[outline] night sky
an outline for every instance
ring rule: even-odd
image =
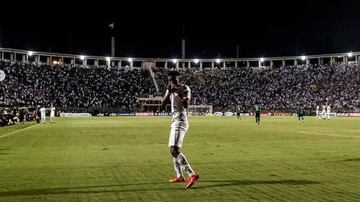
[[[236,45],[239,44],[239,57],[264,57],[286,55],[303,55],[355,51],[360,50],[360,0],[326,1],[305,1],[290,1],[284,4],[279,1],[265,3],[258,1],[232,3],[223,1],[218,3],[210,3],[206,1],[195,3],[183,1],[172,1],[164,4],[160,7],[160,3],[143,3],[137,2],[129,3],[119,2],[122,6],[107,4],[103,1],[91,5],[75,6],[72,2],[63,1],[43,3],[0,2],[0,19],[2,47],[31,50],[92,55],[110,55],[110,38],[111,32],[108,26],[111,22],[115,22],[116,50],[116,56],[133,57],[158,57],[181,58],[181,46],[182,30],[184,25],[187,49],[186,58],[195,58],[236,57]]]

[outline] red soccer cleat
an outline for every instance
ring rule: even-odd
[[[185,179],[182,177],[177,177],[170,179],[169,182],[172,183],[178,183],[185,182]]]
[[[194,184],[199,178],[199,175],[195,174],[193,175],[189,178],[189,182],[186,187],[186,189],[187,189],[191,188]]]

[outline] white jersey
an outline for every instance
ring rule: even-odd
[[[50,110],[50,117],[55,117],[55,107],[51,107]]]
[[[324,104],[322,107],[322,112],[325,113],[326,108]]]
[[[46,109],[44,107],[40,109],[41,115],[43,118],[45,115]]]
[[[180,114],[185,114],[186,117],[187,113],[186,115],[186,109],[180,99],[186,98],[190,100],[191,96],[191,92],[190,88],[186,85],[180,84],[178,88],[180,89],[176,92],[172,92],[170,95],[171,109],[172,115],[173,113],[173,118],[176,116],[180,116]],[[168,89],[165,96],[168,96],[169,92],[170,93]]]
[[[320,108],[319,107],[318,105],[316,108],[316,112],[318,113]]]
[[[186,85],[184,85],[180,84],[177,92],[173,92],[171,93],[167,90],[165,96],[169,96],[169,92],[170,94],[171,108],[172,116],[172,120],[169,141],[169,147],[174,146],[176,146],[180,148],[182,147],[183,140],[186,133],[189,127],[187,116],[186,109],[180,99],[186,98],[190,99],[191,97],[191,93],[190,88]]]
[[[329,107],[328,105],[327,107],[326,110],[327,108],[327,113],[330,113],[331,109],[330,105]]]

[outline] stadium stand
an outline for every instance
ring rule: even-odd
[[[127,111],[132,110],[137,96],[154,94],[155,90],[154,84],[149,75],[149,71],[137,68],[128,69],[110,68],[99,66],[86,68],[75,65],[55,65],[55,66],[31,64],[25,64],[1,61],[0,68],[7,74],[7,81],[0,84],[0,104],[6,106],[49,106],[52,104],[58,107],[89,108],[107,108],[116,107],[121,111]]]
[[[299,105],[314,109],[316,105],[330,104],[333,110],[341,112],[347,111],[355,111],[360,108],[360,64],[355,63],[338,63],[330,65],[309,65],[287,66],[275,68],[242,68],[228,67],[224,69],[207,69],[202,70],[180,69],[182,76],[182,82],[190,86],[192,90],[192,105],[212,105],[215,111],[232,111],[236,105],[241,105],[244,110],[250,110],[255,102],[261,103],[263,109],[269,111],[276,111],[291,112]],[[79,65],[69,65],[61,64],[53,66],[33,63],[27,64],[17,62],[0,61],[0,69],[7,74],[7,81],[0,84],[0,106],[48,106],[52,104],[58,107],[70,108],[74,111],[91,108],[104,109],[116,108],[117,112],[134,112],[136,105],[136,97],[144,96],[163,95],[165,88],[167,70],[160,68],[153,69],[155,80],[152,80],[148,69],[136,68],[126,69],[122,68],[101,66],[84,67]],[[159,85],[160,92],[156,92],[154,81]]]
[[[255,102],[261,103],[263,109],[269,111],[287,111],[292,112],[296,107],[300,105],[306,108],[314,108],[318,105],[328,104],[332,105],[333,109],[339,111],[353,110],[360,108],[360,99],[358,95],[360,94],[360,67],[357,63],[347,64],[338,63],[331,65],[310,65],[288,66],[277,68],[232,68],[195,71],[187,69],[181,70],[183,83],[189,85],[192,90],[192,104],[197,105],[206,104],[213,105],[215,111],[224,111],[233,110],[236,105],[241,105],[243,109],[251,109]],[[160,89],[165,89],[164,74],[164,70],[159,70],[156,77],[159,81],[160,85]]]

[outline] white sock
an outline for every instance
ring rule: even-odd
[[[181,166],[177,160],[175,160],[177,159],[173,157],[174,168],[176,173],[176,175],[179,179],[179,177],[183,177],[183,175],[182,171]]]
[[[184,156],[181,152],[177,158],[178,161],[181,166],[182,170],[184,170],[188,173],[189,177],[195,174],[195,173],[188,162],[185,156],[185,154]]]

